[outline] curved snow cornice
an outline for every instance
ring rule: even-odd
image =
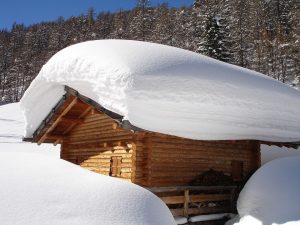
[[[30,137],[52,108],[64,94],[64,86],[68,85],[82,94],[90,98],[109,110],[122,115],[134,125],[143,129],[188,138],[202,140],[227,140],[250,139],[279,142],[291,142],[300,141],[300,92],[264,75],[253,71],[228,64],[188,51],[177,48],[152,43],[124,40],[100,40],[85,42],[68,47],[55,54],[43,67],[22,98],[21,103],[26,119],[26,137]]]

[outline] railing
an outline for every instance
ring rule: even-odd
[[[146,188],[161,198],[167,205],[174,216],[183,216],[188,218],[191,215],[196,215],[218,213],[230,213],[235,211],[235,201],[236,186],[181,186],[177,187],[158,187]]]

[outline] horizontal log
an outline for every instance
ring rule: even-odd
[[[231,198],[230,194],[203,194],[199,195],[189,195],[189,203],[208,202],[226,201],[231,199]],[[183,194],[182,196],[166,196],[160,197],[162,201],[164,201],[165,204],[183,204],[185,201]]]
[[[102,141],[117,140],[129,139],[132,140],[132,136],[127,134],[117,132],[115,133],[108,133],[102,134],[104,133],[94,134],[88,134],[88,133],[82,136],[74,137],[76,136],[68,136],[69,142],[79,142],[86,141],[84,142],[100,140]]]
[[[77,139],[69,140],[69,142],[73,145],[84,144],[88,143],[91,144],[95,143],[104,144],[106,142],[118,143],[119,141],[124,142],[132,142],[132,138],[127,136],[117,137],[107,136],[109,137],[89,137],[85,140],[81,139]]]
[[[123,161],[124,157],[125,158],[131,159],[131,154],[88,154],[85,152],[79,152],[75,155],[73,155],[73,157],[88,157],[86,158],[93,157],[95,159],[109,159],[113,156],[121,156]],[[67,155],[70,157],[72,157],[72,155],[71,156]]]
[[[172,192],[189,190],[192,191],[211,191],[228,190],[234,190],[238,187],[234,186],[174,186],[170,187],[155,187],[145,188],[154,193]]]
[[[189,208],[188,212],[190,216],[191,215],[207,214],[220,213],[227,213],[232,212],[232,211],[229,206],[225,206],[223,207],[211,207],[195,208]]]
[[[121,132],[117,130],[106,130],[96,129],[94,130],[89,130],[77,132],[71,132],[69,136],[70,139],[88,138],[95,137],[97,138],[113,136],[127,136],[131,138],[133,138],[132,137],[131,133],[121,131]]]
[[[65,116],[64,115],[61,119],[62,122],[73,123],[81,123],[85,120],[78,118],[73,118]]]
[[[229,194],[204,194],[200,195],[190,195],[190,197],[189,202],[193,203],[200,202],[205,202],[222,201],[226,201],[231,199],[231,195]]]
[[[188,214],[191,215],[201,215],[216,213],[226,213],[231,212],[230,208],[228,207],[204,207],[202,208],[189,208],[188,210]],[[184,212],[183,208],[178,208],[176,209],[170,209],[171,212],[173,216],[184,216]]]

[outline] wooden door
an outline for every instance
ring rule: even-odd
[[[122,157],[120,156],[112,156],[110,162],[110,171],[109,175],[115,177],[117,177],[121,175]]]

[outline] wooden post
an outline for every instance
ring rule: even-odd
[[[184,211],[183,213],[185,217],[188,217],[189,215],[189,190],[185,190],[184,193]]]

